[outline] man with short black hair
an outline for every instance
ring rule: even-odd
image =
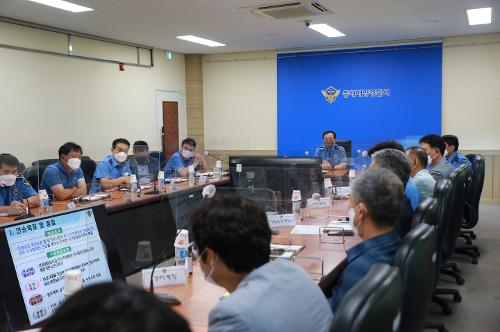
[[[328,130],[324,132],[322,136],[324,144],[317,149],[315,155],[318,157],[322,157],[322,169],[327,171],[335,169],[345,169],[347,166],[347,157],[345,149],[341,146],[336,144],[336,132]]]
[[[334,313],[345,294],[361,279],[367,274],[372,265],[378,263],[393,264],[394,257],[399,244],[400,238],[395,230],[394,224],[400,213],[404,197],[404,187],[400,179],[392,171],[385,169],[370,169],[354,179],[351,185],[351,193],[349,205],[349,219],[354,230],[364,241],[347,251],[347,264],[343,270],[336,287],[333,290],[332,297],[328,299]]]
[[[18,174],[19,161],[15,156],[8,154],[0,154],[0,213],[6,213],[10,215],[18,215],[25,214],[28,208],[39,206],[39,199],[37,194],[30,184],[22,175]]]
[[[130,161],[129,165],[132,173],[136,175],[138,183],[141,184],[148,184],[157,179],[158,172],[160,167],[159,162],[156,158],[152,158],[149,154],[149,147],[146,141],[136,141],[133,145],[133,150],[134,158]]]
[[[113,141],[111,150],[112,154],[105,157],[99,162],[96,168],[92,182],[92,186],[89,193],[95,193],[103,189],[105,190],[109,188],[123,186],[128,186],[130,183],[130,178],[131,172],[128,161],[128,153],[130,145],[129,141],[123,138],[118,138]]]
[[[393,149],[398,150],[404,153],[404,149],[402,145],[396,141],[392,140],[387,140],[389,141],[383,141],[376,144],[367,151],[367,152],[370,157],[376,152],[386,149]]]
[[[420,139],[420,146],[426,153],[428,157],[428,164],[429,172],[434,178],[438,182],[439,180],[447,178],[453,172],[454,168],[443,156],[445,149],[445,145],[443,139],[438,135],[430,134],[425,136]]]
[[[458,152],[459,145],[459,141],[457,136],[453,135],[443,135],[442,138],[445,144],[445,151],[444,156],[446,159],[456,170],[460,165],[465,164],[471,169],[472,165],[468,158],[464,156]]]
[[[194,253],[197,258],[206,280],[225,288],[231,295],[220,300],[210,312],[208,332],[234,331],[292,332],[315,331],[329,331],[332,318],[332,313],[322,292],[302,268],[284,259],[279,259],[269,262],[271,234],[266,215],[256,204],[247,199],[235,195],[219,197],[207,202],[191,214],[190,221],[194,242],[197,248]]]
[[[427,165],[427,155],[425,151],[419,147],[415,146],[407,149],[406,153],[409,158],[411,162],[411,174],[413,181],[419,190],[422,197],[422,199],[433,196],[434,189],[436,181],[434,179],[426,169]]]
[[[43,174],[40,187],[46,190],[49,195],[54,194],[55,198],[59,200],[64,200],[76,197],[87,195],[87,188],[84,175],[81,167],[82,147],[72,142],[67,142],[58,149],[59,161],[47,167]]]
[[[192,138],[185,138],[182,142],[180,151],[175,152],[170,158],[164,168],[165,177],[172,178],[177,176],[184,177],[188,177],[189,166],[193,166],[194,170],[203,171],[207,170],[207,165],[205,160],[203,156],[198,154],[194,154],[196,146],[196,141]]]

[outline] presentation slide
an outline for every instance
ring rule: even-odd
[[[81,269],[84,285],[103,282],[111,282],[112,279],[92,209],[87,209],[26,223],[5,228],[5,232],[28,316],[31,326],[47,318],[65,301],[63,292],[65,271],[72,269]]]

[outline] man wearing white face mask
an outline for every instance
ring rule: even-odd
[[[443,157],[445,150],[445,144],[441,136],[437,135],[430,134],[425,136],[420,139],[420,146],[426,153],[428,157],[428,164],[429,172],[437,182],[442,179],[447,178],[452,173],[454,169],[452,165]]]
[[[194,151],[196,147],[196,141],[191,138],[187,138],[182,141],[181,150],[174,153],[170,158],[164,168],[165,177],[170,178],[178,176],[181,177],[188,177],[188,167],[192,165],[196,171],[205,171],[207,167],[206,161],[202,155],[194,154]]]
[[[37,194],[28,181],[23,177],[18,175],[18,168],[19,162],[17,158],[9,154],[0,154],[0,213],[7,213],[11,215],[17,215],[24,214],[27,210],[28,207],[35,207],[39,206],[39,200]]]
[[[105,190],[109,188],[123,186],[128,186],[130,183],[131,170],[127,158],[130,145],[129,141],[123,138],[118,138],[113,141],[111,150],[112,154],[107,156],[99,162],[96,168],[92,182],[92,186],[89,193],[95,193],[101,190]]]
[[[244,331],[277,332],[329,331],[333,315],[324,294],[302,267],[281,258],[270,262],[270,250],[271,234],[266,215],[254,202],[234,195],[213,198],[191,214],[190,221],[195,244],[197,248],[194,253],[197,258],[206,280],[226,289],[231,294],[219,301],[209,314],[208,332]]]
[[[56,199],[63,200],[86,195],[87,191],[87,188],[83,172],[80,167],[82,154],[82,147],[72,142],[67,142],[58,149],[59,161],[47,167],[43,174],[40,187],[46,190],[49,195],[54,194]]]
[[[355,179],[351,185],[349,217],[354,230],[364,241],[347,251],[347,263],[340,276],[337,285],[333,290],[329,301],[334,314],[338,305],[347,292],[361,279],[365,276],[374,263],[384,263],[392,265],[400,239],[395,229],[394,224],[400,213],[404,198],[404,188],[400,179],[391,171],[382,169],[370,169]]]

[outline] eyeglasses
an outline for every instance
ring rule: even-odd
[[[193,251],[192,249],[193,257],[197,260],[199,260],[205,253],[207,249],[206,247],[200,254],[198,250],[198,249],[194,244],[193,246]]]

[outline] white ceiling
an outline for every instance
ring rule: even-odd
[[[165,49],[183,53],[219,53],[260,50],[273,50],[327,46],[346,44],[427,38],[494,32],[500,32],[500,0],[321,0],[322,3],[334,11],[333,15],[314,17],[312,23],[327,23],[346,34],[346,37],[329,39],[306,27],[302,20],[291,19],[281,20],[269,20],[252,15],[238,8],[242,7],[284,2],[279,0],[69,0],[75,3],[93,8],[92,12],[76,14],[45,6],[25,0],[0,0],[0,15],[61,28]],[[467,25],[466,8],[493,7],[493,23],[489,25],[471,26]],[[213,48],[197,45],[176,39],[176,35],[195,35],[224,43],[225,47]]]

